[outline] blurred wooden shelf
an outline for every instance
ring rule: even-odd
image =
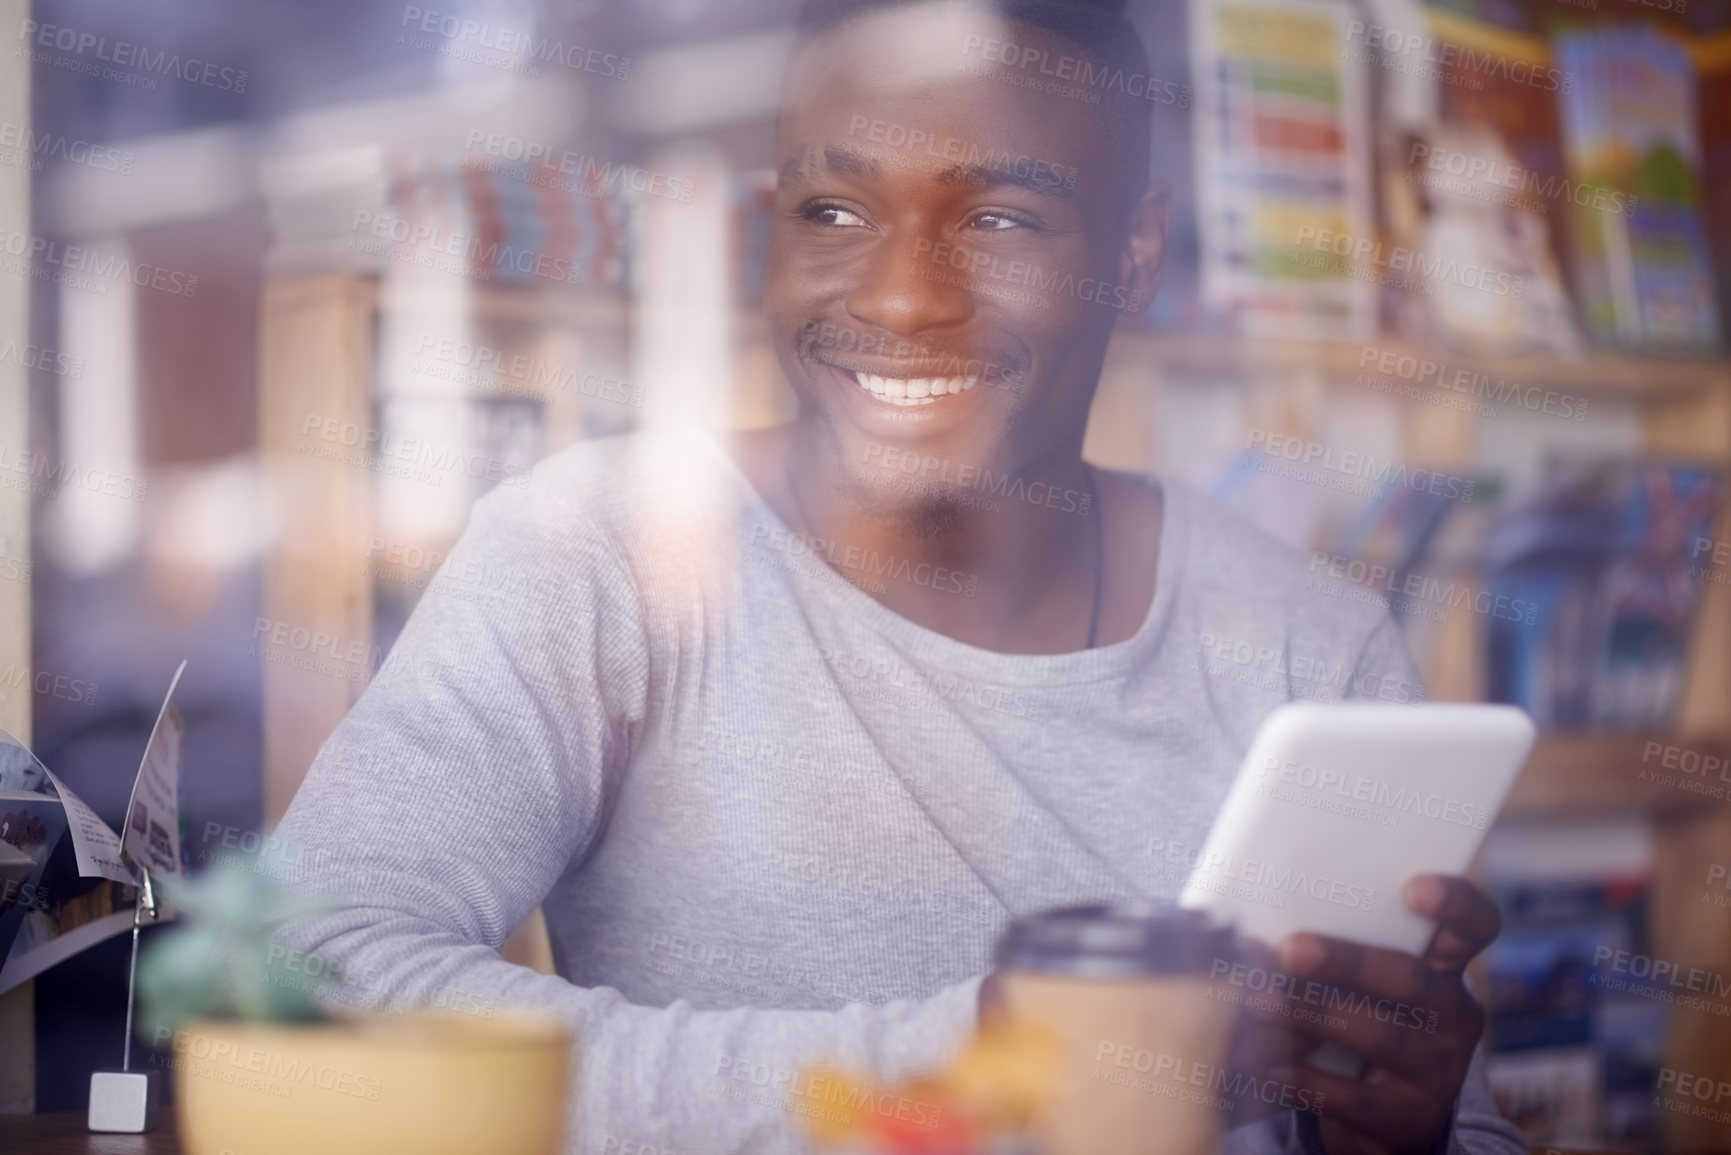
[[[1576,354],[1480,355],[1427,347],[1387,334],[1361,341],[1292,339],[1160,332],[1126,326],[1114,336],[1126,352],[1145,357],[1166,369],[1199,374],[1254,372],[1276,366],[1286,369],[1313,369],[1332,378],[1349,380],[1360,373],[1376,373],[1374,364],[1362,364],[1370,352],[1387,353],[1485,374],[1489,378],[1583,395],[1616,396],[1639,400],[1686,396],[1716,390],[1731,391],[1731,359],[1691,355],[1634,355],[1591,348]]]
[[[632,302],[623,290],[556,284],[490,283],[455,278],[389,286],[375,274],[360,274],[341,278],[347,289],[368,308],[380,308],[388,292],[391,306],[399,313],[449,315],[458,304],[464,317],[490,321],[502,321],[549,327],[608,327],[622,329],[629,323]],[[292,292],[296,285],[320,285],[318,280],[286,278],[277,283]]]
[[[1543,734],[1515,785],[1502,813],[1505,818],[1531,818],[1617,812],[1706,817],[1731,814],[1731,738],[1724,735],[1635,734],[1607,733]],[[1666,748],[1721,760],[1720,766],[1690,775],[1664,764]],[[1705,792],[1690,791],[1677,784],[1686,781],[1697,783]],[[1648,744],[1658,742],[1660,749],[1655,753]],[[1667,775],[1676,780],[1670,785],[1662,781]]]

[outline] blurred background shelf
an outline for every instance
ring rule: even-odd
[[[1201,375],[1266,371],[1271,366],[1317,371],[1342,380],[1377,371],[1375,361],[1386,355],[1482,374],[1494,381],[1505,381],[1575,393],[1657,399],[1731,389],[1731,365],[1723,360],[1683,354],[1672,356],[1636,355],[1594,349],[1572,354],[1485,355],[1417,344],[1390,333],[1361,341],[1288,339],[1221,334],[1173,333],[1126,327],[1115,338],[1129,352],[1169,370]]]
[[[1586,732],[1542,734],[1507,801],[1502,815],[1510,820],[1577,815],[1640,812],[1677,818],[1696,817],[1706,820],[1731,818],[1731,761],[1731,737],[1720,735],[1658,734],[1652,736]],[[1726,778],[1718,768],[1692,774],[1664,767],[1665,747],[1718,758]],[[1709,792],[1697,793],[1658,780],[1665,775],[1702,782]],[[1650,752],[1649,742],[1659,744],[1661,752]]]

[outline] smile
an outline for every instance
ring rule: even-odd
[[[972,389],[978,382],[978,377],[899,378],[882,376],[854,371],[851,375],[859,386],[877,399],[897,406],[908,407],[933,404],[938,398]]]

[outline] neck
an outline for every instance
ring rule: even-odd
[[[1097,604],[1099,509],[1092,478],[1080,455],[1080,436],[1038,458],[1000,466],[925,468],[910,474],[889,460],[851,469],[840,447],[808,422],[790,426],[780,456],[790,523],[804,537],[822,542],[821,555],[843,576],[901,615],[963,641],[1013,652],[1075,649],[1083,645]]]

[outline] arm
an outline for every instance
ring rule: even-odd
[[[681,1001],[663,1009],[633,1006],[611,989],[587,989],[504,962],[495,949],[602,834],[611,797],[648,710],[650,664],[641,606],[619,555],[599,530],[540,495],[500,492],[485,501],[374,681],[321,751],[278,831],[316,871],[316,889],[336,892],[351,903],[343,912],[286,927],[287,944],[338,968],[350,982],[349,1005],[437,1004],[482,1015],[504,1006],[539,1008],[571,1024],[579,1043],[571,1150],[617,1150],[627,1142],[681,1153],[787,1150],[798,1119],[779,1102],[798,1068],[824,1058],[888,1076],[934,1065],[974,1026],[975,983],[951,988],[928,1000],[823,1012],[760,1010],[697,1011]]]

